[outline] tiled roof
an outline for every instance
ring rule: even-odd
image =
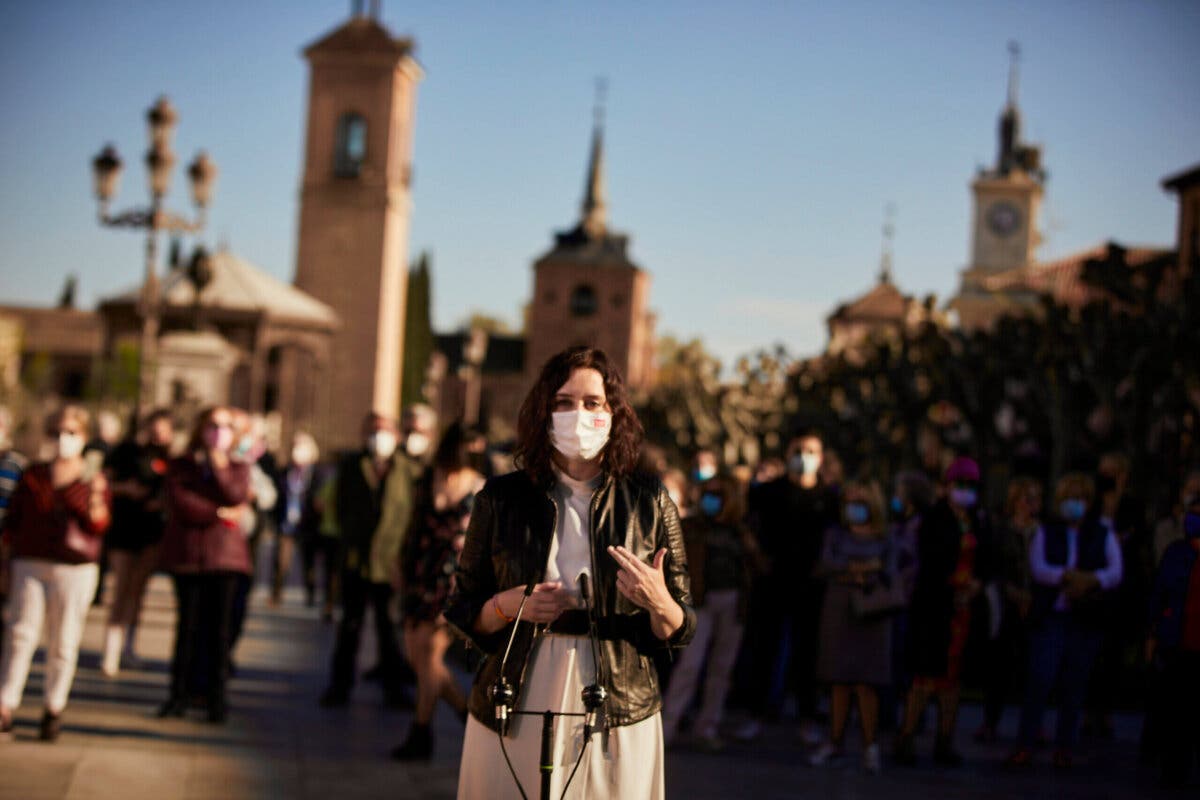
[[[227,251],[219,251],[211,256],[212,278],[201,294],[201,306],[210,308],[261,313],[271,318],[292,320],[330,328],[336,327],[339,323],[338,317],[332,308],[294,286],[283,281]],[[183,268],[175,268],[163,280],[163,293],[166,304],[174,306],[191,306],[194,301],[194,287]],[[141,289],[133,289],[120,295],[106,299],[104,304],[136,303]]]
[[[830,317],[835,320],[844,321],[855,319],[864,320],[882,320],[903,322],[906,318],[911,299],[906,297],[890,282],[880,281],[867,293],[838,307]]]
[[[1168,190],[1179,191],[1194,185],[1200,182],[1200,164],[1197,164],[1184,171],[1166,178],[1162,182],[1162,186]]]
[[[1023,267],[1016,268],[985,278],[983,284],[988,291],[1013,293],[1023,291],[1051,295],[1058,302],[1077,309],[1100,297],[1100,291],[1083,281],[1082,277],[1085,265],[1091,261],[1104,261],[1109,257],[1111,249],[1120,246],[1113,242],[1106,242],[1084,251],[1053,261],[1036,263]],[[1131,268],[1137,268],[1170,254],[1172,250],[1160,248],[1134,247],[1125,249],[1125,261]]]

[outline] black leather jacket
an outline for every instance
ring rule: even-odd
[[[608,697],[603,711],[608,727],[633,724],[654,715],[662,707],[658,679],[652,656],[664,649],[682,649],[694,635],[696,620],[691,604],[687,563],[677,510],[657,478],[646,476],[606,477],[591,498],[591,524],[595,605],[601,624],[601,659]],[[473,624],[497,592],[543,580],[558,510],[547,488],[538,486],[522,471],[491,479],[477,495],[456,575],[456,587],[443,614],[452,627],[488,655],[476,675],[468,705],[471,715],[494,730],[497,726],[487,689],[495,682],[511,629],[511,624],[492,634],[479,634]],[[651,632],[649,613],[628,601],[616,588],[617,564],[605,548],[621,543],[648,563],[659,547],[669,550],[664,566],[667,588],[684,611],[684,624],[665,642]],[[504,672],[517,692],[516,708],[521,709],[522,681],[538,625],[521,621]]]

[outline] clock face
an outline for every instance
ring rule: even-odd
[[[999,236],[1004,237],[1010,236],[1020,228],[1022,221],[1021,211],[1009,201],[1000,201],[991,205],[986,212],[986,222],[992,232]]]

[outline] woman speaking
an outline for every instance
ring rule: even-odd
[[[517,471],[490,481],[477,496],[456,575],[456,589],[444,614],[448,622],[488,656],[472,687],[457,797],[461,798],[537,796],[539,774],[550,774],[549,797],[665,798],[661,698],[652,655],[663,648],[683,648],[695,631],[686,560],[677,511],[658,479],[633,473],[643,430],[628,402],[620,376],[601,350],[576,346],[550,358],[523,404],[518,421]],[[546,711],[573,716],[555,716],[549,744],[550,763],[543,765],[543,718]],[[594,700],[603,695],[596,714],[585,718],[584,693]]]

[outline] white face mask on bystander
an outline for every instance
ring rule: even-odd
[[[56,451],[59,458],[66,459],[72,459],[81,455],[86,444],[84,437],[77,433],[63,432],[59,434],[56,444]]]
[[[611,415],[607,412],[596,412],[574,410],[553,413],[550,434],[551,442],[559,453],[569,460],[580,458],[589,461],[598,456],[607,443],[611,429]]]

